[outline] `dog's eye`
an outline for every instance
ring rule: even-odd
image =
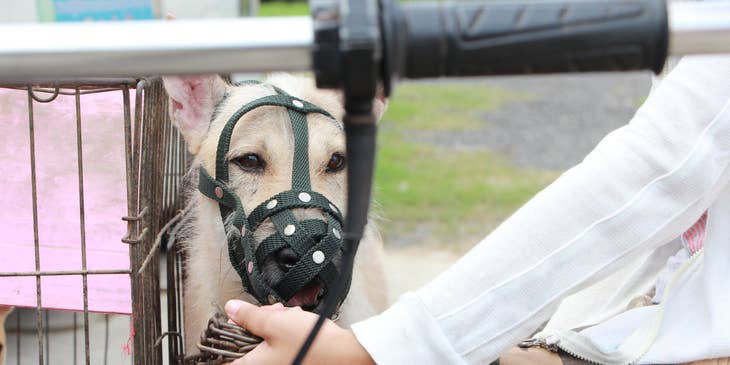
[[[264,170],[266,163],[260,156],[254,153],[248,153],[244,155],[236,158],[232,160],[238,166],[245,171],[252,172],[260,172]]]
[[[339,153],[333,153],[327,165],[327,172],[337,172],[342,170],[345,166],[345,164],[346,160],[343,154]]]

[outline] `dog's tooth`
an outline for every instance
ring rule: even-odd
[[[276,299],[270,294],[267,298],[269,303],[270,304],[274,305],[273,304],[277,303]]]

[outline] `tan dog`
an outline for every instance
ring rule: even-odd
[[[0,306],[0,365],[3,365],[5,362],[7,349],[7,345],[5,329],[5,320],[10,313],[14,307],[4,306]]]
[[[191,182],[187,196],[192,217],[184,231],[187,254],[184,305],[186,347],[188,353],[197,353],[195,345],[209,318],[233,297],[255,303],[255,299],[246,293],[239,277],[230,262],[218,204],[202,195],[196,188],[198,167],[202,165],[210,174],[215,174],[215,159],[217,144],[222,128],[234,112],[251,101],[275,93],[269,85],[228,85],[219,76],[164,77],[165,88],[170,96],[170,113],[172,121],[184,137],[194,158],[189,177]],[[291,188],[294,145],[292,126],[286,110],[281,107],[260,107],[244,115],[233,132],[228,159],[230,166],[230,185],[240,197],[247,213],[270,197]],[[323,108],[333,115],[338,121],[314,114],[308,115],[309,137],[309,161],[312,190],[319,192],[345,212],[346,172],[343,162],[345,149],[343,128],[340,122],[344,112],[342,96],[338,93],[316,89],[312,79],[277,73],[266,80],[267,84],[276,85],[288,93]],[[388,304],[381,256],[382,252],[381,237],[371,222],[367,228],[356,258],[351,289],[342,307],[340,324],[345,326],[380,312]],[[278,262],[264,262],[263,277],[274,282],[286,272]],[[296,218],[323,218],[322,213],[313,209],[294,210]],[[257,243],[273,232],[273,224],[265,222],[254,237]],[[374,111],[379,118],[385,107],[384,101],[375,99]],[[339,267],[341,260],[335,260],[335,265]]]

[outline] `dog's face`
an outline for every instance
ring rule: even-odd
[[[288,111],[281,107],[259,107],[244,115],[235,127],[227,156],[229,167],[229,185],[239,197],[247,214],[272,196],[291,189],[294,154],[294,138]],[[195,158],[194,168],[201,165],[214,175],[217,144],[223,127],[233,114],[244,105],[263,96],[275,94],[269,85],[228,85],[216,76],[197,76],[184,78],[165,78],[165,86],[170,96],[170,114],[174,124],[179,128]],[[280,74],[269,78],[265,84],[276,85],[294,96],[310,102],[326,110],[339,120],[334,120],[318,114],[308,114],[309,168],[312,190],[324,195],[345,213],[346,171],[347,165],[343,125],[339,122],[344,112],[340,95],[336,92],[317,90],[310,79]],[[262,265],[263,279],[271,286],[277,283],[296,262],[298,257],[287,247],[266,258]],[[324,293],[324,287],[316,279],[291,298],[288,304],[301,306],[308,310],[315,309]],[[253,232],[256,245],[276,231],[268,219]],[[295,209],[294,214],[297,219],[325,219],[324,214],[317,209]],[[333,258],[332,263],[340,269],[342,258],[338,255]],[[381,114],[384,104],[377,101],[376,112]],[[200,204],[218,204],[204,198]],[[210,219],[221,220],[220,216],[212,215]]]

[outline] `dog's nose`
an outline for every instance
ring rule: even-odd
[[[294,266],[298,262],[299,258],[294,251],[290,248],[284,248],[275,253],[275,258],[278,265],[284,270],[288,270]]]

